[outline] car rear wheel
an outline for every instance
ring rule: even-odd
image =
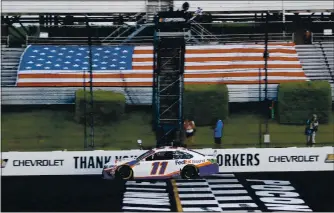
[[[191,165],[187,165],[182,169],[181,173],[181,177],[184,179],[194,179],[198,177],[198,170],[195,166]]]
[[[117,179],[124,180],[129,180],[133,178],[133,172],[132,168],[127,165],[122,165],[117,168],[116,173],[115,175]]]

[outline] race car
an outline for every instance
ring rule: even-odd
[[[102,173],[103,179],[117,179],[121,180],[144,179],[166,179],[171,178],[194,179],[201,176],[205,176],[218,173],[219,171],[219,166],[217,163],[215,155],[204,155],[196,151],[180,147],[162,147],[160,148],[151,149],[135,159],[128,161],[123,161],[109,162],[105,164]]]

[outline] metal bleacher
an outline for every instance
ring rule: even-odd
[[[24,48],[10,48],[2,44],[1,49],[1,86],[11,87],[16,85],[17,73],[18,68],[20,60],[20,58],[24,50]]]
[[[304,71],[307,77],[311,80],[324,80],[328,81],[331,85],[332,89],[332,100],[334,100],[334,42],[325,42],[317,41],[312,44],[304,45],[296,45],[296,49]]]
[[[333,82],[332,76],[331,72],[326,64],[322,49],[316,44],[311,44],[309,45],[296,45],[296,49],[301,63],[304,71],[307,77],[311,80],[327,80],[331,82]]]

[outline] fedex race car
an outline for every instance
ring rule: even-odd
[[[135,159],[128,161],[123,161],[109,162],[105,164],[102,173],[103,179],[118,179],[122,180],[141,179],[159,179],[176,178],[180,177],[184,179],[194,179],[200,176],[205,176],[218,173],[219,171],[219,166],[216,161],[216,156],[212,155],[204,155],[195,151],[181,147],[164,147],[160,148],[151,149]]]

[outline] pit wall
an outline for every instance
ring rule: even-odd
[[[220,167],[220,172],[268,172],[291,171],[334,171],[334,147],[304,148],[294,148],[271,148],[261,149],[257,148],[239,149],[196,149],[195,151],[208,155],[216,153],[217,161]],[[101,174],[103,166],[106,162],[135,157],[140,155],[146,151],[144,150],[105,151],[64,151],[42,152],[2,152],[2,176],[23,176],[46,175],[84,175]]]

